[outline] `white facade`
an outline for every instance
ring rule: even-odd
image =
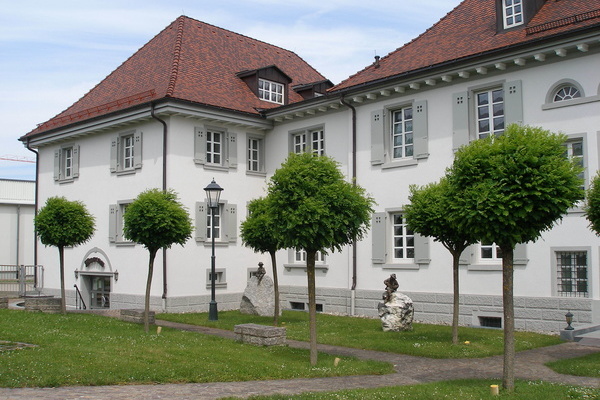
[[[31,181],[12,180],[0,179],[0,225],[4,231],[3,238],[0,242],[0,265],[32,265],[34,257],[34,228],[33,219],[35,211],[35,182]]]
[[[375,316],[387,276],[395,272],[402,290],[415,300],[417,320],[449,323],[451,319],[452,285],[451,255],[442,245],[427,238],[415,237],[415,256],[394,257],[392,234],[393,215],[401,212],[408,199],[409,184],[424,185],[438,180],[452,163],[455,148],[476,138],[476,96],[479,91],[502,89],[504,121],[522,123],[564,133],[582,146],[586,186],[599,168],[600,130],[600,35],[598,31],[453,63],[448,66],[336,92],[266,112],[264,118],[168,101],[156,106],[155,113],[166,125],[166,184],[177,192],[198,227],[191,240],[157,255],[152,286],[152,308],[169,311],[207,311],[209,296],[210,241],[206,237],[205,186],[214,178],[223,189],[222,236],[217,241],[217,271],[221,273],[217,288],[218,309],[237,309],[249,274],[263,260],[270,275],[269,256],[257,254],[242,246],[238,226],[246,218],[246,203],[266,193],[266,181],[293,150],[293,135],[323,131],[325,153],[339,161],[344,174],[352,180],[354,157],[357,183],[377,200],[373,227],[365,239],[356,245],[356,259],[350,246],[340,253],[328,254],[317,266],[317,301],[326,311]],[[71,306],[75,303],[73,285],[81,289],[85,301],[96,307],[125,308],[142,305],[149,254],[142,246],[126,242],[119,235],[122,208],[145,189],[163,187],[163,125],[151,116],[151,105],[55,130],[51,135],[34,137],[29,144],[39,150],[39,206],[49,197],[57,195],[84,202],[97,221],[94,238],[82,246],[66,249],[66,286]],[[537,241],[515,249],[515,296],[517,328],[556,331],[562,327],[566,311],[575,313],[575,323],[600,323],[600,241],[589,229],[580,207],[574,209]],[[481,258],[481,250],[476,244],[463,253],[461,272],[461,324],[486,325],[479,317],[501,318],[501,261]],[[306,272],[291,249],[277,253],[278,269],[284,308],[301,308],[306,301]],[[393,161],[391,156],[392,114],[406,106],[412,109],[414,154]],[[556,256],[581,250],[585,257],[583,290],[565,290]],[[38,246],[38,263],[46,266],[45,292],[57,294],[60,287],[56,249]],[[223,148],[218,166],[208,162],[206,140],[216,132],[221,135]],[[249,138],[259,146],[260,171],[248,171]],[[579,88],[580,97],[555,103],[554,94],[565,85]],[[136,143],[132,168],[124,168],[124,147],[129,134]],[[63,170],[65,153],[74,170]],[[356,150],[351,145],[355,134]]]

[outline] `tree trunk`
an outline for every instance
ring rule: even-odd
[[[463,250],[458,250],[453,252],[452,251],[453,261],[453,308],[452,331],[452,343],[456,345],[459,340],[458,336],[459,314],[459,266],[460,256]]]
[[[280,309],[279,294],[278,279],[276,261],[276,253],[273,251],[270,252],[273,273],[274,291],[274,318],[273,325],[278,327],[279,323],[279,317]]]
[[[63,245],[58,247],[59,253],[59,266],[60,270],[61,290],[61,313],[66,315],[66,301],[65,286],[64,263],[64,249]]]
[[[144,328],[146,333],[150,332],[149,331],[149,313],[150,293],[153,271],[154,260],[157,252],[157,250],[149,250],[149,265],[147,281],[146,287],[145,298],[144,321]]]
[[[307,251],[307,264],[308,290],[309,312],[310,349],[310,362],[312,366],[316,366],[318,357],[317,354],[317,337],[316,314],[316,296],[315,273],[315,263],[316,251]]]
[[[501,247],[502,255],[503,285],[503,302],[504,324],[504,357],[503,378],[502,385],[504,389],[510,392],[514,392],[515,366],[514,319],[513,281],[513,247],[505,246]]]

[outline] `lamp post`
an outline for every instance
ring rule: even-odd
[[[565,329],[566,330],[574,330],[574,329],[571,325],[573,320],[573,316],[575,316],[569,310],[565,315],[566,321],[568,325],[567,326]]]
[[[214,179],[212,181],[208,186],[204,188],[207,198],[207,205],[211,212],[211,233],[212,245],[211,268],[211,300],[209,306],[209,320],[214,321],[218,320],[218,316],[217,303],[215,299],[215,279],[216,275],[215,268],[215,216],[218,211],[220,194],[223,189],[217,184]]]

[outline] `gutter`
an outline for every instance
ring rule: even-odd
[[[168,127],[166,122],[158,117],[155,113],[155,103],[151,101],[150,108],[151,116],[162,124],[163,128],[163,152],[162,157],[163,161],[162,164],[162,190],[165,191],[167,190],[167,143]],[[163,302],[163,309],[166,310],[167,292],[167,253],[166,248],[162,248],[163,274],[163,292],[162,296]]]
[[[357,117],[356,108],[349,103],[345,101],[343,94],[340,98],[340,103],[346,106],[351,110],[352,116],[352,142],[351,146],[352,158],[352,181],[353,185],[357,185],[357,168],[356,164],[357,154],[357,127],[356,129],[357,121]],[[357,250],[356,243],[352,243],[352,275],[351,298],[351,306],[350,315],[355,315],[356,296],[357,274]]]
[[[38,204],[39,182],[39,155],[38,151],[34,150],[30,147],[30,138],[28,137],[25,145],[28,150],[36,154],[36,161],[35,184],[35,193],[34,202],[35,206],[34,211],[34,219],[38,213]],[[33,263],[36,267],[38,264],[38,244],[37,235],[34,229],[34,259]],[[36,286],[37,288],[37,281]],[[37,280],[37,274],[36,277]]]

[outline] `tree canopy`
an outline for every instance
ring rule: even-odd
[[[59,251],[59,260],[61,287],[61,312],[66,315],[65,279],[64,276],[64,247],[69,246],[77,246],[86,242],[91,238],[95,230],[95,219],[88,211],[84,204],[78,201],[70,201],[63,197],[52,197],[47,199],[45,206],[40,209],[34,220],[35,230],[41,241],[44,245],[57,247]]]
[[[598,235],[600,235],[600,175],[596,175],[592,181],[592,182],[586,196],[585,213],[586,217],[590,223],[589,225],[592,230]]]
[[[137,197],[127,208],[123,216],[124,222],[123,232],[125,237],[146,247],[149,252],[149,260],[148,273],[145,296],[144,326],[147,333],[149,329],[149,303],[154,261],[157,251],[162,248],[169,248],[174,244],[184,244],[191,236],[193,227],[188,213],[184,206],[179,202],[176,193],[172,191],[162,191],[158,189],[150,189],[140,193]]]

